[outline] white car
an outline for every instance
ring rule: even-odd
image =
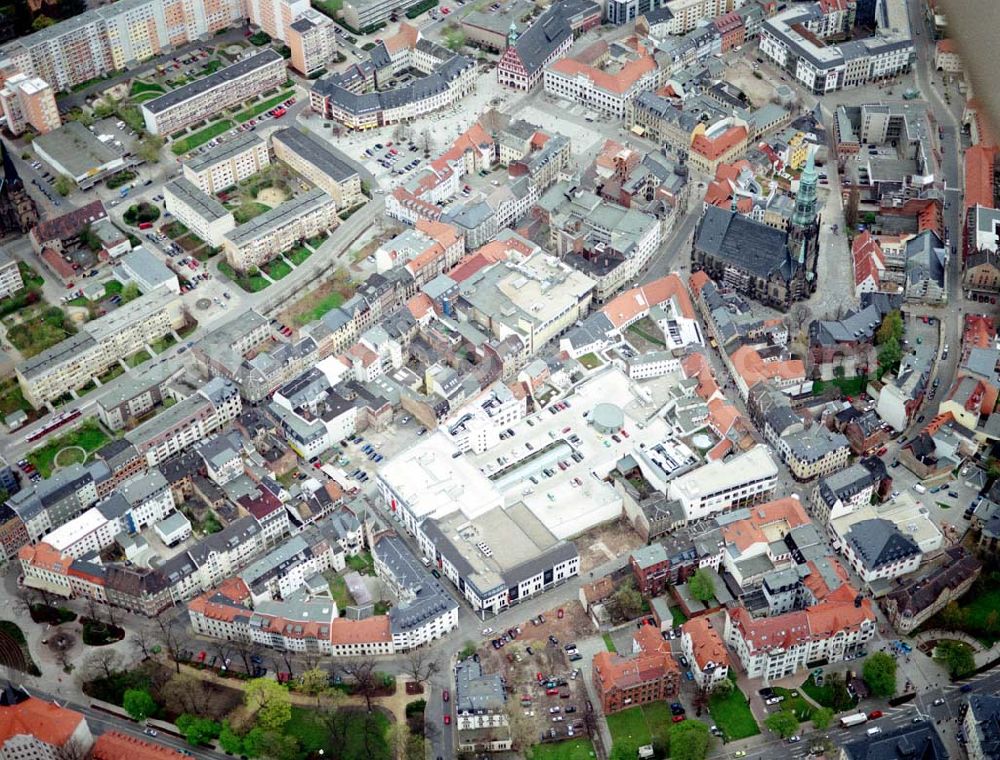
[[[495,630],[490,627],[487,627],[482,630],[481,635],[486,636],[491,634]]]

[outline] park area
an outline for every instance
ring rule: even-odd
[[[96,420],[90,419],[77,428],[48,441],[45,445],[28,453],[27,460],[35,466],[43,478],[49,478],[56,468],[83,462],[92,453],[107,443],[109,438]]]
[[[194,149],[226,132],[235,125],[231,120],[224,119],[207,126],[200,130],[187,135],[173,141],[171,148],[172,152],[176,155],[181,155]]]
[[[1000,639],[1000,571],[994,570],[984,571],[969,591],[958,601],[951,602],[925,625],[925,629],[937,629],[961,631],[975,637],[986,647],[990,647]]]
[[[76,328],[67,318],[65,312],[57,307],[49,306],[32,314],[24,313],[20,322],[8,326],[7,338],[24,358],[30,358],[61,342],[76,333]]]
[[[743,739],[760,733],[759,727],[752,713],[745,695],[734,682],[732,691],[726,696],[719,694],[713,694],[709,699],[709,710],[714,722],[723,733],[727,740]]]
[[[596,757],[592,742],[586,738],[579,738],[556,743],[542,744],[532,747],[530,754],[531,760],[590,760]]]

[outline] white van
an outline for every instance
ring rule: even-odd
[[[866,733],[870,736],[874,736],[880,734],[883,730],[878,726],[874,726],[867,729]]]
[[[913,485],[913,489],[919,494],[923,494],[926,493],[926,487],[919,483]]]

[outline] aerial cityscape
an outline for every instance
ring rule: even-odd
[[[157,760],[236,757],[281,760],[725,760],[1000,760],[1000,166],[996,130],[975,92],[940,0],[30,0],[0,7],[0,760]]]

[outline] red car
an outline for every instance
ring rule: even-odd
[[[204,661],[206,657],[206,653],[205,651],[201,651],[196,658],[198,662],[202,662]]]
[[[449,702],[450,698],[450,694],[448,690],[444,689],[442,692],[442,697],[444,702]]]
[[[451,717],[449,714],[445,714],[443,719],[445,725],[450,725],[451,723]]]
[[[546,695],[551,696],[555,696],[559,694],[559,693],[558,689],[552,688],[548,688],[550,689],[546,689]]]
[[[874,720],[882,717],[883,715],[882,711],[878,710],[874,710],[867,715],[870,720]]]
[[[563,608],[559,608],[557,612],[557,618],[561,620],[564,616],[564,612]]]
[[[686,719],[684,715],[674,715],[671,720],[675,723],[683,722]]]

